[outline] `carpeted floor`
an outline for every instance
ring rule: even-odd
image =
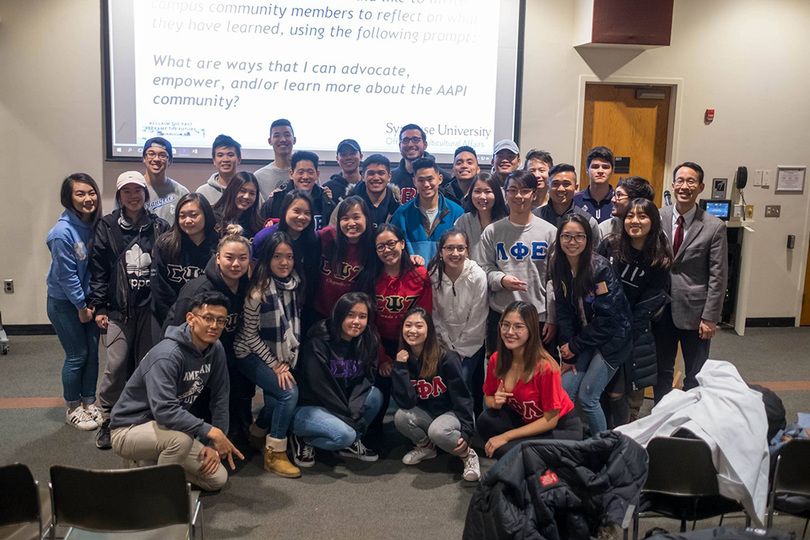
[[[461,461],[446,454],[412,468],[401,464],[400,458],[409,449],[403,437],[396,433],[389,418],[386,425],[387,443],[380,449],[383,456],[376,464],[344,459],[318,450],[316,467],[304,471],[302,479],[283,479],[264,472],[259,454],[249,455],[221,493],[203,496],[205,536],[210,539],[242,538],[247,539],[285,538],[320,539],[433,538],[452,539],[461,538],[467,506],[476,486],[461,480]],[[0,463],[20,461],[30,466],[38,479],[46,481],[50,465],[59,464],[97,468],[119,468],[121,461],[110,451],[100,451],[94,447],[94,432],[81,432],[64,425],[60,374],[63,354],[55,336],[10,336],[10,355],[0,357],[0,425],[2,429]],[[790,386],[790,390],[777,390],[787,409],[789,422],[796,421],[796,412],[810,412],[810,374],[807,369],[810,352],[810,328],[754,329],[741,338],[729,330],[721,330],[713,341],[711,358],[733,361],[747,381],[770,383],[779,388]],[[781,528],[801,532],[804,521],[780,516],[775,523]],[[642,533],[656,525],[676,532],[677,522],[665,520],[642,520]],[[715,521],[697,523],[699,528],[717,525]],[[483,458],[483,471],[494,462]],[[742,519],[734,519],[727,524],[742,525]],[[86,498],[92,504],[91,494],[78,494]]]

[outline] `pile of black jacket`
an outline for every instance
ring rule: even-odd
[[[484,476],[470,503],[465,524],[463,539],[499,539],[504,538],[550,540],[562,539],[577,540],[596,536],[599,530],[615,528],[629,524],[647,475],[648,461],[646,450],[629,438],[613,431],[582,441],[538,441],[526,442],[512,449]]]

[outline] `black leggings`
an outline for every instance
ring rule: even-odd
[[[484,410],[477,420],[476,424],[478,432],[485,442],[491,438],[510,430],[519,428],[525,425],[521,415],[508,406],[504,406],[500,409],[490,408]],[[540,434],[513,440],[498,448],[494,454],[495,459],[499,459],[515,446],[525,441],[536,440],[571,440],[578,441],[582,440],[582,424],[574,410],[559,418],[557,425],[554,429]]]

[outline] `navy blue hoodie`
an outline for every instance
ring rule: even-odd
[[[153,421],[170,430],[183,432],[193,437],[205,438],[213,425],[227,434],[229,425],[229,381],[223,345],[218,341],[201,351],[192,343],[190,326],[184,323],[167,329],[165,338],[149,351],[128,381],[112,412],[110,429],[142,424]],[[205,387],[211,388],[211,399],[212,423],[208,424],[188,411]]]

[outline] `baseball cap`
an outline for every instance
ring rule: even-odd
[[[355,140],[351,139],[344,139],[338,144],[337,149],[337,153],[340,153],[341,147],[348,146],[359,153],[362,153],[360,146]]]
[[[142,156],[145,156],[148,149],[152,147],[156,147],[164,149],[168,154],[170,162],[173,158],[173,150],[172,146],[170,142],[164,138],[160,137],[153,137],[146,141],[143,147]]]
[[[116,191],[119,191],[123,186],[130,184],[135,184],[140,186],[146,189],[147,185],[144,176],[140,172],[134,171],[127,171],[120,174],[117,180],[116,185]]]
[[[513,141],[506,139],[496,142],[494,148],[493,153],[496,154],[501,151],[507,150],[515,154],[520,154],[517,144]]]

